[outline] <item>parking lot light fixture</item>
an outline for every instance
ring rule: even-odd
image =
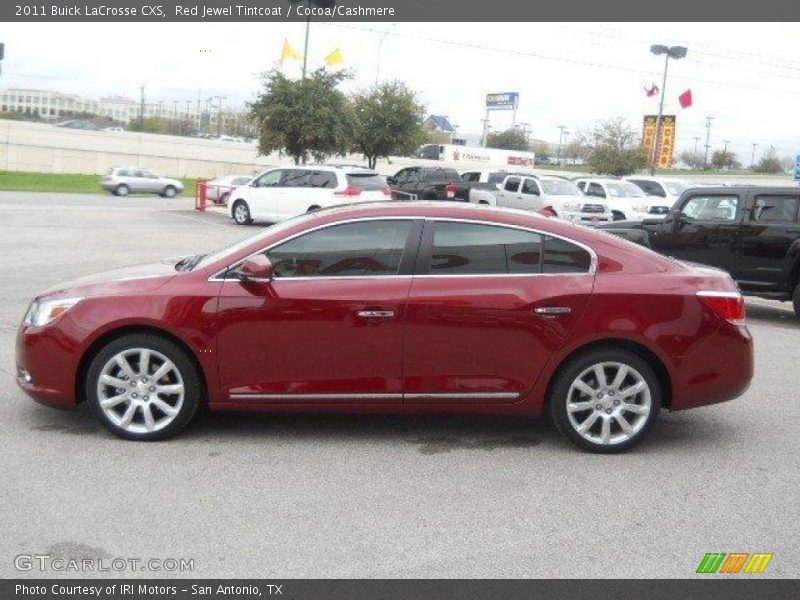
[[[650,52],[655,55],[664,55],[665,59],[660,101],[658,114],[656,122],[655,135],[650,160],[650,175],[654,175],[657,162],[660,135],[663,112],[664,100],[666,93],[666,85],[669,60],[671,58],[677,60],[685,57],[687,53],[687,48],[682,46],[670,46],[655,44],[650,46]]]

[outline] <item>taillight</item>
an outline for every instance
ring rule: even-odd
[[[454,198],[456,193],[456,188],[457,190],[455,183],[451,182],[446,184],[445,189],[446,194],[447,198]]]
[[[557,217],[557,214],[552,206],[548,205],[544,205],[538,212],[541,214],[548,217]]]
[[[383,188],[383,195],[387,197],[391,197],[392,195],[392,190],[391,186],[387,185]]]
[[[335,192],[334,195],[340,196],[355,197],[361,195],[361,189],[353,186],[349,186],[344,190],[339,192]]]
[[[737,325],[744,325],[745,321],[745,305],[742,295],[736,292],[701,291],[696,294],[701,302],[714,313],[718,316],[731,323]]]

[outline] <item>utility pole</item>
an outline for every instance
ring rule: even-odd
[[[379,39],[378,49],[377,56],[376,73],[375,84],[379,85],[381,62],[382,46],[385,38],[390,32],[393,27],[396,26],[396,23],[392,23],[387,29],[380,34]]]
[[[706,127],[707,131],[705,147],[704,165],[704,169],[707,170],[708,166],[708,156],[710,145],[710,135],[712,120],[716,117],[708,116],[706,118]]]
[[[723,140],[724,147],[723,152],[726,153],[727,153],[727,149],[728,145],[730,142],[729,140]]]
[[[566,126],[562,125],[558,125],[560,132],[559,137],[559,141],[557,153],[557,162],[560,167],[561,165],[562,141],[568,133],[566,130]]]
[[[754,168],[754,161],[756,149],[759,145],[756,143],[751,143],[752,147],[751,162],[750,166],[751,170]]]
[[[217,109],[217,118],[218,134],[222,135],[222,124],[223,102],[228,98],[221,95],[217,95],[213,97],[218,100]]]
[[[306,78],[309,41],[310,21],[311,19],[309,10],[306,22],[305,36],[304,47],[303,62],[302,71],[302,79]],[[310,7],[310,1],[309,4]]]
[[[140,125],[143,125],[144,120],[145,108],[145,84],[140,85],[140,116],[139,114],[140,121]]]
[[[697,150],[698,152],[698,145],[700,138],[699,136],[696,136],[693,138],[695,142],[693,155],[693,159],[695,164],[691,166],[695,169],[698,155]]]
[[[485,148],[487,143],[488,133],[489,127],[489,111],[487,107],[485,118],[480,120],[483,124],[482,136],[481,143],[481,147]]]

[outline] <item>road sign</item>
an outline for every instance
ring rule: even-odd
[[[519,97],[519,92],[507,92],[505,93],[489,93],[486,97],[486,105],[487,109],[498,110],[513,110],[518,107]]]

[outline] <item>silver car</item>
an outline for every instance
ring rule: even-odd
[[[131,193],[155,193],[165,197],[171,198],[184,191],[184,186],[182,182],[176,179],[167,178],[156,174],[148,170],[138,167],[113,167],[101,178],[101,184],[103,188],[118,196],[126,196]]]
[[[231,192],[237,187],[249,184],[252,181],[253,177],[249,175],[227,175],[206,182],[206,196],[208,200],[220,204],[226,204]]]

